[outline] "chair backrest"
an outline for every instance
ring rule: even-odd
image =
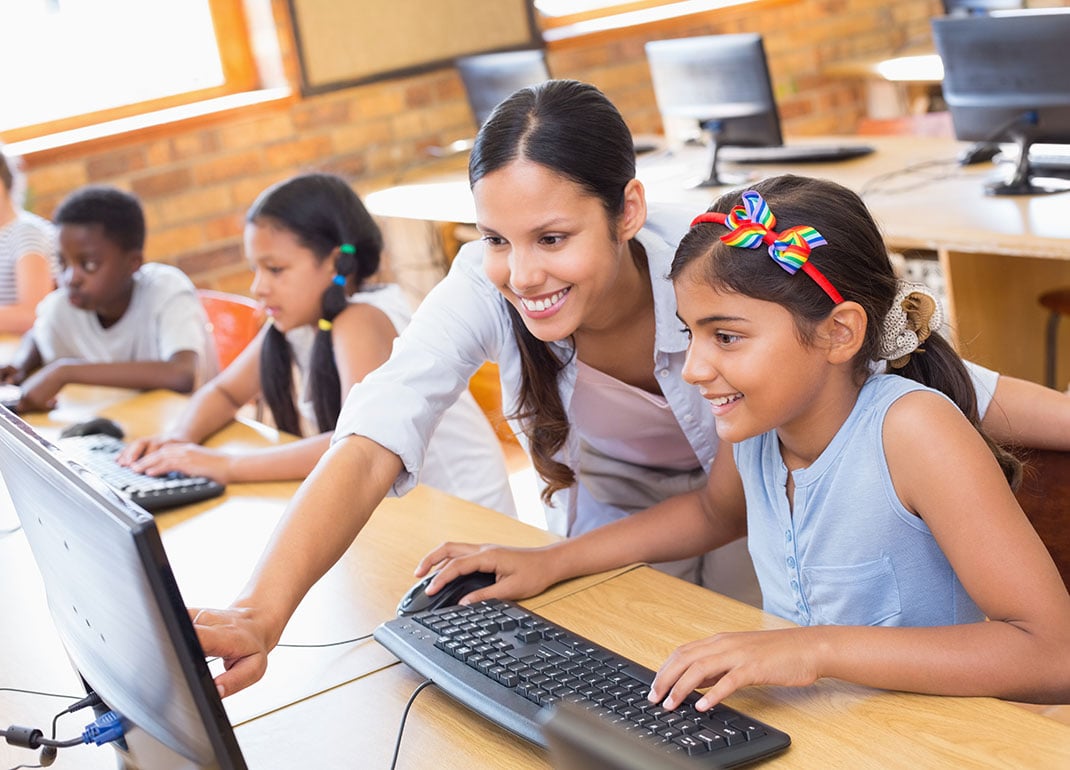
[[[264,322],[265,318],[259,303],[243,295],[207,289],[199,289],[198,293],[207,315],[218,356],[220,369],[226,368],[255,337]]]
[[[1066,585],[1070,589],[1070,452],[1047,450],[1028,450],[1028,454],[1024,456],[1025,470],[1023,482],[1016,494],[1017,499],[1048,549]]]

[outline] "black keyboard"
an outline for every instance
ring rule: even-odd
[[[224,485],[204,477],[191,477],[178,473],[173,473],[162,476],[151,476],[139,473],[116,463],[115,459],[125,446],[122,440],[106,434],[83,435],[57,439],[57,445],[74,460],[98,476],[113,489],[150,513],[219,496],[224,492]]]
[[[726,146],[719,149],[718,156],[721,160],[738,163],[780,163],[835,162],[869,155],[875,151],[874,146],[855,144],[815,145],[803,144],[789,145],[749,147]]]
[[[535,744],[548,745],[540,726],[554,703],[567,700],[657,746],[694,761],[695,768],[721,768],[753,761],[788,747],[790,736],[721,703],[706,713],[691,708],[699,696],[694,692],[681,706],[671,712],[646,700],[655,673],[512,602],[492,600],[468,606],[447,607],[389,620],[376,629],[373,637],[401,660],[469,708]]]

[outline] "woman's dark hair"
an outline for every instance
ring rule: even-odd
[[[816,228],[828,243],[814,248],[809,258],[846,300],[857,302],[865,311],[868,320],[864,341],[854,361],[855,375],[861,383],[870,374],[872,361],[879,360],[882,326],[895,298],[898,283],[881,233],[861,198],[849,189],[826,180],[787,175],[761,181],[750,188],[760,193],[777,219],[775,228],[779,233],[793,226],[808,225]],[[832,311],[835,302],[802,271],[790,275],[767,255],[764,245],[754,249],[729,246],[719,239],[726,229],[720,224],[700,224],[686,233],[677,250],[669,277],[676,279],[690,263],[700,260],[706,282],[711,286],[778,304],[792,313],[800,339],[807,344],[813,343],[816,325]],[[987,442],[1012,486],[1016,486],[1021,474],[1021,462],[989,438],[980,425],[975,389],[962,360],[947,340],[934,331],[903,367],[890,370],[948,394]],[[708,211],[726,213],[742,202],[739,190],[720,197]]]
[[[321,318],[331,322],[346,307],[348,294],[361,288],[365,280],[377,271],[383,244],[380,230],[356,194],[343,178],[323,173],[311,173],[294,177],[264,190],[248,210],[245,222],[260,225],[265,224],[291,232],[301,246],[310,250],[320,262],[333,257],[336,274],[346,279],[345,286],[333,282],[322,295]],[[283,431],[301,435],[293,386],[291,349],[283,334],[272,326],[265,336],[260,362],[261,389],[276,424]],[[340,411],[342,394],[332,346],[331,330],[318,330],[313,346],[308,374],[313,405],[319,430],[323,432],[334,429]]]
[[[588,84],[569,80],[552,80],[520,89],[498,105],[478,132],[469,162],[469,182],[473,185],[488,174],[521,159],[536,163],[580,186],[588,194],[602,200],[612,231],[623,210],[625,186],[635,177],[635,156],[632,136],[621,115],[600,90]],[[523,373],[517,411],[510,416],[521,421],[528,436],[535,469],[546,483],[542,496],[547,503],[553,493],[576,482],[572,469],[552,457],[566,442],[569,430],[568,418],[558,390],[558,375],[565,365],[547,344],[530,333],[518,312],[510,305],[513,332],[521,355]]]

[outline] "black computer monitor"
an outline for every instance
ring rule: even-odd
[[[469,56],[456,59],[455,64],[460,74],[471,109],[477,125],[481,126],[500,102],[522,87],[539,83],[550,78],[543,49],[525,49],[519,50]]]
[[[617,724],[595,715],[578,705],[561,700],[542,715],[542,731],[549,750],[552,767],[556,770],[685,770],[699,766],[706,770],[715,770],[723,765],[713,757],[703,754],[699,762],[685,754],[674,754],[657,745],[642,739],[634,733]]]
[[[989,183],[985,191],[999,196],[1060,192],[1070,188],[1067,180],[1035,178],[1030,167],[1029,148],[1035,142],[1070,144],[1070,80],[1067,76],[1066,51],[1070,35],[1070,9],[1064,12],[994,16],[946,17],[932,20],[933,38],[944,67],[943,94],[951,114],[956,136],[959,140],[990,142],[1015,142],[1019,148],[1015,170],[1008,180]]]
[[[778,146],[784,143],[761,35],[756,34],[726,34],[652,41],[645,44],[645,48],[659,111],[663,117],[695,119],[706,134],[710,150],[709,173],[698,185],[704,187],[736,183],[719,172],[717,165],[719,148],[725,146]]]
[[[952,16],[984,15],[994,11],[1022,9],[1025,5],[1024,0],[943,0],[943,6],[946,14]]]
[[[117,751],[118,767],[130,770],[170,770],[185,769],[240,770],[246,766],[175,581],[151,514],[118,496],[8,410],[0,408],[0,470],[43,581],[52,620],[72,664],[88,688],[101,698],[105,706],[121,716],[126,732],[121,742],[109,744]]]

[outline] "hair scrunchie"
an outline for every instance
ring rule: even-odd
[[[943,319],[938,299],[930,290],[921,285],[900,281],[892,306],[884,320],[880,342],[879,357],[883,360],[887,360],[891,368],[901,368],[909,362],[910,357],[929,336],[940,329]]]

